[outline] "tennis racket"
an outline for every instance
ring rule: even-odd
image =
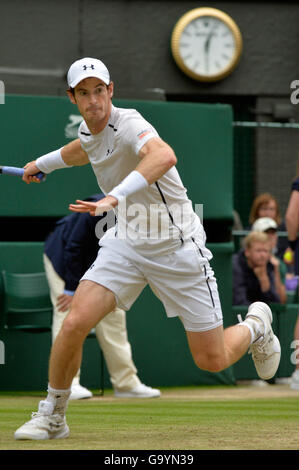
[[[4,174],[22,177],[24,173],[24,168],[15,167],[9,166],[0,166],[0,174]],[[40,172],[33,176],[36,176],[41,180],[45,179],[45,174],[41,172]]]

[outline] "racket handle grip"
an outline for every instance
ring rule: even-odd
[[[17,176],[23,176],[25,170],[24,169],[24,168],[15,167],[7,166],[2,166],[1,171],[2,174],[5,174]],[[41,172],[40,172],[35,175],[36,176],[41,180],[45,177],[45,174]]]

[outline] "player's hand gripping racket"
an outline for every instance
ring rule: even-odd
[[[9,175],[18,176],[22,177],[24,173],[24,168],[15,167],[9,166],[0,166],[0,174],[5,174]],[[44,180],[46,175],[44,173],[40,172],[31,176],[36,176],[40,181]]]

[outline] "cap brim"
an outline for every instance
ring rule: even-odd
[[[107,85],[109,85],[110,81],[105,77],[99,74],[95,74],[89,73],[84,72],[75,79],[68,85],[72,88],[75,88],[81,81],[87,78],[97,78],[104,82]]]

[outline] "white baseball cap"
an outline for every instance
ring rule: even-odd
[[[67,81],[70,88],[74,88],[81,81],[86,78],[94,77],[98,78],[103,81],[108,86],[110,82],[110,75],[108,70],[104,63],[98,59],[86,57],[78,60],[73,63],[70,67],[68,71],[67,77]]]
[[[274,219],[267,217],[263,217],[258,219],[257,219],[252,226],[252,229],[253,231],[264,232],[270,229],[278,230],[276,229],[278,228],[277,224]]]

